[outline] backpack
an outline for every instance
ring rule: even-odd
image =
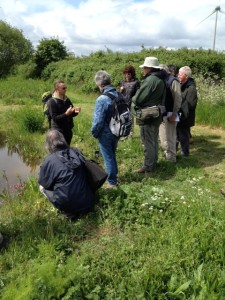
[[[51,126],[51,119],[48,108],[47,104],[48,100],[52,98],[52,93],[49,91],[48,91],[42,94],[42,96],[43,110],[44,116],[46,116],[48,120],[49,125],[49,129]]]
[[[42,95],[43,111],[44,115],[49,116],[48,108],[47,103],[48,100],[52,97],[52,93],[49,91],[46,92],[42,94]]]
[[[118,96],[115,96],[109,93],[102,94],[107,96],[113,101],[112,108],[111,118],[109,122],[109,127],[111,131],[115,136],[120,137],[125,137],[129,135],[132,127],[132,117],[127,103],[125,98],[122,94],[118,92]]]

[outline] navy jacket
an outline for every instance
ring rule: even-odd
[[[67,149],[61,150],[51,154],[46,157],[40,168],[39,183],[41,185],[47,190],[53,191],[53,199],[49,199],[56,207],[65,212],[71,213],[75,213],[84,211],[89,209],[93,207],[94,203],[94,194],[90,187],[85,171],[83,155],[76,149],[71,147]]]

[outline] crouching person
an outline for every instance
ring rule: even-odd
[[[49,130],[46,137],[47,146],[50,153],[43,162],[40,168],[39,182],[40,190],[56,208],[69,217],[75,218],[92,210],[94,203],[94,194],[87,179],[84,164],[84,159],[81,153],[76,149],[68,146],[63,135],[58,130]]]

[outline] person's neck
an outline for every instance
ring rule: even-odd
[[[66,98],[66,96],[61,94],[56,91],[55,91],[53,95],[53,97],[57,97],[55,98],[60,99],[64,101]]]

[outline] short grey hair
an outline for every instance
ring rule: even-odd
[[[192,76],[192,72],[190,67],[188,66],[184,66],[180,68],[179,71],[179,72],[182,71],[186,74],[184,75],[186,75],[191,78]]]
[[[47,147],[50,153],[53,153],[57,151],[69,148],[69,147],[62,133],[57,130],[53,129],[52,129],[48,131],[46,137],[46,141]]]
[[[110,75],[105,71],[101,70],[99,71],[95,74],[95,78],[94,78],[96,85],[97,85],[100,86],[98,85],[106,86],[111,84],[111,82]]]

